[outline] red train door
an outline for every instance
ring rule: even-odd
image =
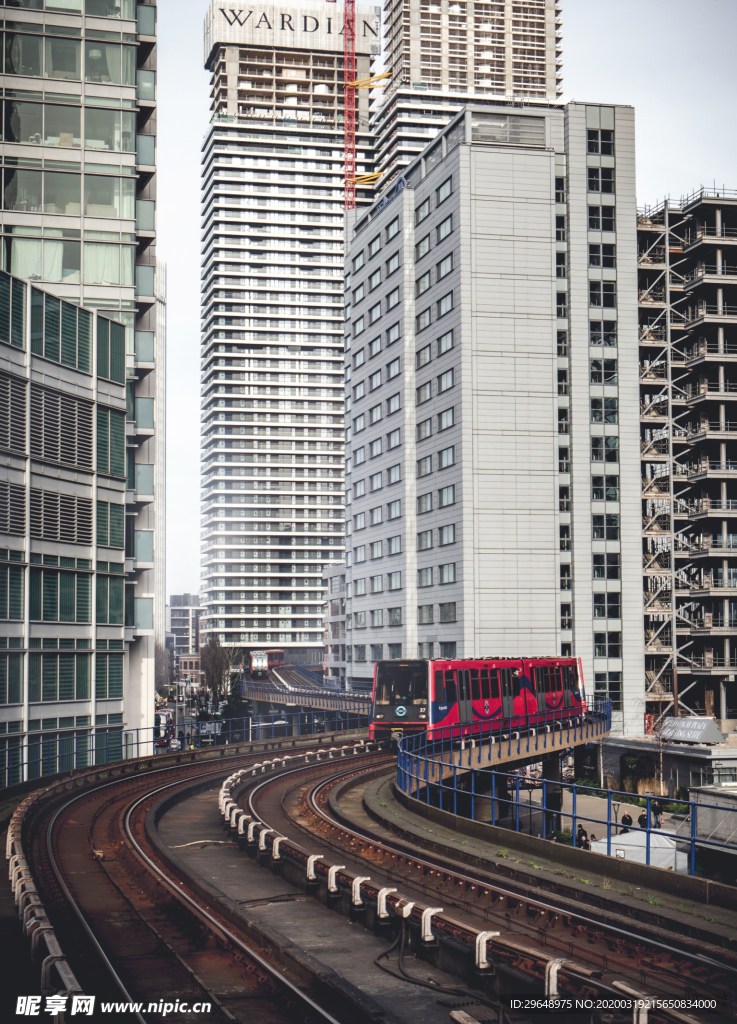
[[[459,715],[459,723],[466,724],[473,722],[473,711],[470,676],[470,670],[456,670],[457,686],[457,691]]]
[[[506,718],[510,718],[514,716],[514,696],[512,674],[511,669],[507,668],[500,668],[499,672],[500,678],[501,703],[502,709],[502,717]]]

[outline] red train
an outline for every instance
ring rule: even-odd
[[[266,651],[269,672],[273,668],[277,668],[284,665],[284,650],[271,649]]]
[[[487,658],[470,660],[410,660],[380,661],[375,664],[370,735],[373,740],[394,737],[422,731],[438,735],[450,735],[449,726],[469,726],[462,733],[479,731],[487,724],[518,716],[531,716],[532,722],[555,718],[578,715],[586,705],[583,675],[580,658]]]

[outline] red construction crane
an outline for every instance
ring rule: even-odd
[[[371,184],[378,178],[380,174],[356,175],[356,113],[355,106],[356,88],[371,88],[380,80],[391,76],[390,72],[368,78],[360,81],[356,81],[356,23],[355,0],[344,0],[344,101],[345,169],[344,201],[345,209],[356,209],[356,184]],[[336,2],[336,0],[327,0],[327,2]]]

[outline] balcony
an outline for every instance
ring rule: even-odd
[[[737,383],[727,381],[723,382],[717,381],[700,381],[699,383],[687,386],[685,390],[686,399],[690,401],[707,398],[713,396],[718,398],[722,398],[727,395],[737,394]]]
[[[737,362],[737,342],[725,341],[720,349],[719,345],[716,339],[712,339],[700,338],[697,344],[689,348],[684,351],[684,358],[686,363],[692,362],[699,359],[705,359],[709,356],[726,357]]]
[[[725,512],[728,513],[737,513],[737,500],[729,499],[723,501],[720,499],[713,499],[706,497],[687,504],[688,514],[695,517],[713,515],[723,516]]]
[[[718,460],[703,459],[696,463],[689,464],[686,468],[688,478],[729,477],[733,477],[737,476],[737,462],[721,462]]]
[[[728,321],[737,323],[737,306],[725,304],[715,304],[703,302],[687,308],[684,313],[684,320],[686,324],[692,326],[701,321]]]
[[[640,325],[639,330],[639,339],[641,344],[654,344],[661,345],[665,343],[666,339],[666,331],[665,326],[659,325]]]

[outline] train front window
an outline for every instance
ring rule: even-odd
[[[405,663],[389,662],[379,662],[377,666],[377,677],[375,703],[383,705],[426,704],[428,693],[428,671],[426,663],[418,661]]]

